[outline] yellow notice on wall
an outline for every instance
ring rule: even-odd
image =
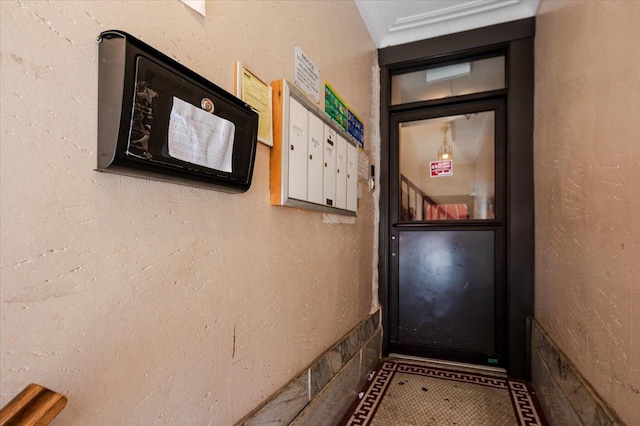
[[[236,64],[237,88],[236,95],[237,96],[252,107],[259,114],[258,137],[258,141],[269,146],[273,146],[272,136],[271,87],[263,82],[252,73],[243,67],[239,61]]]

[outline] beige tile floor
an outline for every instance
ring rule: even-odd
[[[356,421],[348,424],[354,425],[389,426],[447,425],[464,426],[510,426],[519,424],[515,414],[510,392],[506,385],[506,373],[501,369],[478,369],[474,366],[445,364],[422,359],[405,359],[395,358],[397,361],[455,371],[463,374],[489,376],[488,380],[502,383],[504,387],[489,386],[466,379],[451,380],[420,374],[414,374],[410,371],[396,371],[388,383],[386,391],[373,416],[367,415],[368,420],[364,422]]]
[[[496,426],[501,425],[518,425],[514,414],[508,391],[470,383],[456,382],[434,378],[402,373],[396,373],[373,419],[372,426],[438,425],[467,425],[471,426],[486,425]]]

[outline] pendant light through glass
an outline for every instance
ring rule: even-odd
[[[438,150],[437,155],[438,153],[438,160],[453,160],[453,154],[451,146],[448,143],[447,136],[447,132],[449,131],[451,123],[447,122],[442,125],[441,130],[444,136],[443,140],[442,145]]]

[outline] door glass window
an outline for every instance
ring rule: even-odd
[[[399,221],[429,221],[483,219],[495,219],[495,115],[494,111],[481,112],[399,123],[400,192],[399,213]]]
[[[431,100],[501,89],[506,88],[505,71],[505,56],[500,56],[488,58],[450,65],[434,67],[412,72],[394,75],[391,79],[391,101],[392,105],[421,101]]]

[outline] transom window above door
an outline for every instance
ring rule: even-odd
[[[426,101],[502,89],[506,88],[505,67],[505,55],[492,57],[429,67],[423,67],[416,71],[404,72],[391,76],[391,105],[396,105],[421,101]]]

